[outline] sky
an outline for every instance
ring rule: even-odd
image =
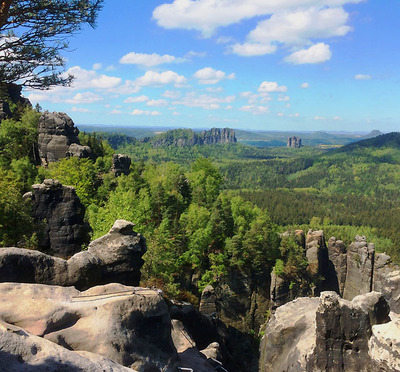
[[[62,53],[66,60],[66,72],[76,76],[72,87],[57,87],[47,91],[24,90],[24,94],[34,104],[39,103],[44,110],[66,112],[76,124],[140,127],[173,127],[196,128],[227,127],[249,130],[286,131],[341,131],[366,132],[375,129],[387,132],[400,130],[400,3],[396,0],[143,0],[105,0],[95,28],[86,27],[78,34],[70,38],[69,51]]]

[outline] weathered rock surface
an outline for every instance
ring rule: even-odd
[[[383,292],[387,278],[389,274],[400,269],[399,266],[393,263],[390,256],[384,253],[375,253],[374,262],[372,290],[374,291]]]
[[[343,294],[343,298],[349,300],[360,294],[371,292],[373,286],[372,285],[373,271],[375,247],[373,243],[367,243],[365,236],[361,236],[357,235],[354,242],[349,245],[347,252],[347,272],[345,286]]]
[[[214,288],[210,285],[209,285],[204,288],[204,289],[201,295],[199,310],[204,314],[210,315],[214,313],[216,313],[217,309],[216,308],[216,297]]]
[[[358,296],[351,302],[340,298],[336,292],[323,292],[320,298],[299,298],[278,308],[275,313],[267,324],[265,334],[261,342],[260,372],[273,371],[329,371],[333,372],[342,371],[350,372],[371,371],[390,371],[397,370],[392,366],[388,369],[383,368],[377,369],[369,356],[373,352],[369,343],[374,325],[387,323],[389,319],[389,306],[382,294],[374,292]],[[392,356],[396,355],[397,349],[387,341],[385,347],[389,349]],[[377,325],[376,332],[380,329]]]
[[[0,287],[0,320],[21,328],[33,335],[38,336],[71,351],[66,357],[72,356],[73,351],[97,354],[103,358],[108,358],[117,363],[141,371],[172,371],[178,357],[172,342],[170,320],[167,304],[156,291],[114,284],[96,287],[84,292],[80,292],[73,288],[32,284],[2,283]],[[38,354],[56,352],[60,348],[50,346],[48,351],[38,348]],[[17,354],[15,343],[7,352],[7,356]],[[87,358],[88,354],[82,353],[85,358],[76,356],[78,363]],[[28,361],[32,358],[28,353]]]
[[[32,187],[33,191],[24,195],[26,198],[31,200],[34,220],[38,223],[42,224],[44,229],[39,236],[39,250],[43,251],[55,256],[66,258],[71,256],[81,250],[82,244],[87,244],[89,241],[89,234],[90,228],[88,224],[84,222],[85,207],[81,203],[73,187],[67,186],[63,186],[59,181],[51,179],[47,179],[41,184],[34,184]]]
[[[113,172],[117,177],[121,175],[121,174],[128,175],[130,171],[129,169],[131,164],[131,159],[129,156],[120,154],[114,154],[112,158],[112,163],[111,172]]]
[[[318,369],[322,371],[366,371],[370,370],[370,361],[368,357],[368,342],[372,333],[372,325],[386,323],[390,321],[388,304],[381,293],[373,292],[363,295],[355,297],[351,302],[341,299],[336,292],[323,292],[320,299],[320,303],[316,313],[316,357],[314,361]],[[309,366],[309,370],[314,370],[315,366],[311,361]]]
[[[109,359],[93,353],[85,352],[78,352],[69,350],[64,347],[32,334],[22,328],[0,321],[0,372],[33,372],[37,371],[50,372],[68,371],[73,372],[79,372],[83,371],[94,372],[100,371],[109,372],[132,372],[133,370],[123,366]]]
[[[328,242],[328,249],[329,259],[333,264],[336,275],[338,287],[338,291],[339,295],[343,297],[343,294],[345,286],[347,271],[347,251],[344,243],[342,240],[338,240],[334,237],[331,237]]]
[[[4,96],[0,100],[0,121],[4,119],[11,118],[12,114],[8,101],[18,105],[27,106],[31,106],[29,99],[25,98],[21,95],[22,87],[16,84],[10,83],[4,84],[6,83],[0,83],[0,90]]]
[[[46,110],[40,117],[38,126],[39,132],[38,141],[39,155],[43,166],[47,166],[49,163],[57,161],[68,156],[72,156],[85,157],[90,156],[91,152],[90,148],[86,146],[81,146],[78,138],[79,130],[74,125],[73,121],[66,113],[56,112],[51,113]]]
[[[288,137],[287,143],[287,147],[294,148],[298,148],[302,147],[302,139],[296,136],[291,136],[293,137]]]
[[[8,282],[35,283],[68,286],[74,286],[81,290],[97,285],[117,282],[128,285],[138,285],[140,280],[140,269],[143,264],[142,256],[147,251],[146,243],[143,236],[133,231],[133,223],[122,220],[117,220],[108,234],[90,243],[88,250],[75,254],[68,260],[50,256],[40,252],[17,248],[0,248],[0,282]]]
[[[267,324],[266,330],[260,345],[260,353],[259,372],[286,371],[305,371],[307,364],[315,349],[316,343],[315,315],[319,304],[319,298],[299,298],[278,308]]]
[[[393,271],[387,275],[386,279],[383,286],[382,292],[385,297],[389,303],[389,305],[392,311],[397,314],[400,314],[400,271]]]

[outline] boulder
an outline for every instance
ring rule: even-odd
[[[133,370],[117,363],[108,358],[88,352],[82,352],[69,350],[64,347],[37,336],[21,328],[2,321],[0,321],[0,361],[1,359],[0,371],[15,372],[34,372],[38,371],[53,372],[63,371],[76,372],[86,371],[91,372],[103,371],[106,372],[132,372]]]
[[[46,340],[67,350],[79,352],[84,351],[83,356],[87,357],[87,353],[98,354],[102,358],[107,358],[119,364],[140,371],[173,371],[178,357],[171,338],[171,325],[167,305],[157,291],[114,284],[96,287],[84,292],[80,292],[72,287],[63,287],[32,284],[2,283],[0,287],[0,320]],[[86,359],[77,355],[77,360]],[[60,349],[53,347],[55,351]]]
[[[125,155],[118,154],[114,154],[112,158],[112,163],[111,172],[113,172],[114,173],[116,177],[120,176],[121,174],[128,175],[130,171],[131,159],[129,156]]]
[[[354,242],[349,245],[347,252],[347,270],[345,287],[343,293],[343,299],[351,300],[357,295],[371,292],[372,288],[372,284],[375,248],[374,243],[367,243],[366,237],[357,235]]]
[[[71,118],[66,113],[58,112],[51,113],[46,110],[41,116],[39,120],[38,129],[39,133],[38,138],[39,155],[41,160],[42,165],[47,166],[49,163],[54,162],[71,155],[81,157],[88,155],[89,156],[91,152],[90,148],[86,146],[81,146],[78,137],[79,131],[75,126]]]
[[[260,353],[259,372],[282,371],[305,371],[307,363],[314,352],[316,344],[315,316],[319,303],[319,298],[299,298],[277,308],[276,312],[272,316],[266,326],[265,334],[262,338],[260,346]]]
[[[89,243],[89,234],[90,228],[88,224],[84,222],[85,208],[79,199],[73,187],[67,186],[63,186],[59,181],[51,179],[47,179],[41,184],[34,184],[32,187],[33,191],[29,193],[25,194],[25,198],[30,199],[32,203],[33,216],[35,221],[43,226],[44,231],[39,234],[39,250],[43,251],[62,258],[67,258],[80,251],[83,244]]]
[[[133,223],[123,220],[117,220],[109,233],[91,243],[87,251],[80,252],[74,255],[68,260],[50,256],[40,252],[19,248],[0,248],[0,281],[4,282],[11,281],[27,283],[35,283],[68,286],[74,286],[82,291],[96,285],[117,282],[128,285],[138,285],[140,280],[140,269],[143,264],[142,256],[147,250],[145,239],[142,235],[133,231]]]

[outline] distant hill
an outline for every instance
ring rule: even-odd
[[[348,152],[358,148],[376,148],[389,147],[393,148],[400,149],[400,132],[390,132],[392,133],[382,134],[375,137],[366,139],[352,143],[335,150],[337,152]]]

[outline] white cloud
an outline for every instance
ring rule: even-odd
[[[155,53],[151,54],[148,54],[131,52],[122,57],[119,61],[122,64],[132,64],[141,65],[145,66],[150,67],[162,64],[173,63],[179,63],[187,61],[183,58],[178,58],[167,54],[163,55],[159,55]]]
[[[123,113],[119,110],[115,109],[114,109],[109,113],[112,115],[119,115]]]
[[[278,117],[283,117],[285,114],[281,112],[280,112],[278,113],[277,114]]]
[[[88,104],[93,103],[104,100],[104,98],[97,95],[92,92],[85,92],[83,93],[77,93],[73,98],[69,99],[66,100],[67,103],[74,104]]]
[[[339,121],[343,119],[339,116],[335,116],[334,115],[333,120],[336,120]]]
[[[157,116],[161,115],[161,113],[157,111],[148,111],[136,109],[135,109],[129,114],[134,115],[140,115],[153,116]]]
[[[358,74],[353,77],[357,80],[370,80],[371,78],[371,76],[366,74]]]
[[[72,74],[75,78],[72,84],[72,88],[79,89],[91,89],[89,88],[103,89],[105,90],[117,87],[121,82],[122,79],[118,77],[114,77],[102,74],[98,74],[95,70],[85,70],[78,66],[75,66],[67,70],[66,74]]]
[[[172,114],[175,116],[177,116],[182,115],[178,112],[174,111]]]
[[[205,67],[205,68],[199,70],[195,72],[194,77],[198,79],[199,84],[216,84],[220,82],[221,80],[226,79],[233,79],[235,78],[235,74],[233,73],[229,75],[226,75],[226,73],[222,71],[213,69],[214,68],[209,67]]]
[[[321,116],[316,116],[315,115],[314,120],[318,121],[322,121],[326,120],[326,118]]]
[[[149,101],[149,97],[148,97],[144,95],[140,95],[142,96],[130,97],[127,98],[122,102],[127,103],[132,103],[145,102]]]
[[[162,92],[162,96],[166,98],[175,99],[180,97],[181,93],[182,92],[177,91],[167,90],[163,93]]]
[[[207,87],[206,90],[207,91],[211,93],[219,93],[223,91],[224,89],[221,87]]]
[[[221,104],[234,102],[235,98],[234,96],[221,97],[217,97],[205,94],[199,95],[194,94],[196,93],[189,93],[180,100],[174,101],[173,104],[179,105],[177,104],[183,105],[187,107],[200,107],[204,109],[221,109]]]
[[[167,71],[159,73],[154,71],[147,71],[143,76],[136,79],[134,83],[138,86],[160,86],[169,84],[173,84],[176,86],[184,85],[187,81],[185,77],[181,75],[179,75],[175,72],[171,71]]]
[[[289,56],[285,58],[285,61],[290,63],[297,64],[312,64],[321,63],[326,61],[330,59],[332,55],[329,45],[323,43],[320,43],[313,45],[307,49],[299,50],[293,53]]]
[[[290,97],[286,95],[281,95],[278,97],[278,101],[285,102],[290,100]]]
[[[287,92],[287,87],[285,86],[279,86],[277,82],[271,82],[265,81],[263,82],[262,82],[258,89],[258,92],[264,92],[268,93],[273,92]]]
[[[168,29],[179,28],[200,30],[204,36],[211,36],[218,27],[231,25],[240,21],[258,16],[272,14],[281,11],[286,11],[297,8],[316,6],[320,7],[333,6],[340,6],[349,3],[358,3],[364,0],[271,0],[267,1],[263,0],[226,0],[222,1],[208,0],[174,0],[173,2],[160,5],[153,12],[153,17],[157,22],[161,26]]]
[[[247,43],[241,44],[237,43],[233,45],[232,45],[230,49],[232,53],[242,56],[247,56],[247,57],[264,55],[269,54],[273,54],[277,50],[277,46],[275,45],[249,42]]]
[[[240,111],[249,112],[255,115],[265,114],[269,112],[269,108],[266,106],[252,105],[248,105],[246,106],[242,106],[240,109]]]
[[[85,113],[90,112],[90,110],[85,108],[78,108],[74,106],[74,107],[71,108],[71,111],[74,112],[80,112]]]
[[[190,52],[186,53],[185,58],[190,59],[193,57],[206,57],[207,53],[208,52],[204,52],[188,51]]]
[[[309,86],[309,83],[306,82],[301,84],[301,88],[305,88],[303,89],[309,88],[310,84]]]
[[[151,106],[164,106],[168,105],[168,102],[166,100],[162,99],[157,99],[159,100],[151,99],[153,100],[149,100],[146,104],[146,105]]]
[[[98,70],[102,68],[102,64],[100,63],[94,63],[92,68],[94,69],[92,70]]]

